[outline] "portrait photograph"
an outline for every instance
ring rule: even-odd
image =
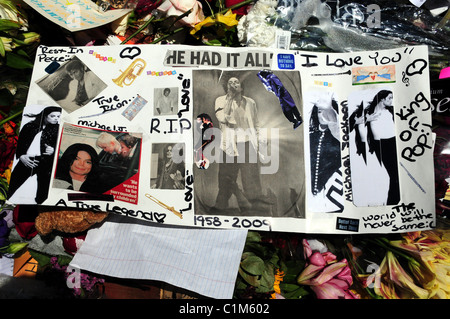
[[[102,194],[125,183],[129,185],[129,180],[133,178],[137,181],[140,163],[142,133],[115,132],[92,129],[77,126],[69,124],[64,124],[53,183],[54,188],[66,189],[89,193]]]
[[[394,117],[393,93],[389,86],[381,88],[358,90],[351,93],[348,100],[349,118],[350,166],[351,170],[353,203],[357,206],[381,206],[397,204],[400,200],[400,189],[398,173],[398,163]]]
[[[71,59],[65,62],[54,72],[45,76],[36,82],[41,89],[45,92],[63,108],[66,112],[70,113],[79,109],[88,103],[107,87],[106,83],[103,81],[77,57],[73,56]]]
[[[194,144],[196,159],[200,161],[194,168],[195,206],[199,215],[253,216],[290,217],[304,218],[305,188],[303,128],[300,72],[257,70],[234,71],[212,70],[193,70],[193,106]]]
[[[58,135],[62,110],[60,106],[52,106],[30,105],[24,108],[19,136],[19,140],[17,145],[8,193],[8,198],[13,202],[17,202],[31,204],[40,204],[47,199],[53,163],[56,153]]]
[[[339,108],[340,102],[338,96],[333,92],[328,90],[309,91],[304,95],[304,110],[308,125],[307,129],[308,133],[306,140],[308,141],[308,164],[306,169],[308,180],[308,207],[311,212],[342,212],[344,208],[343,185],[341,157],[341,143],[339,117]]]
[[[151,172],[151,179],[150,183],[152,189],[178,190],[185,188],[185,160],[184,151],[185,143],[156,143],[152,145],[152,157],[150,170]]]
[[[166,87],[162,88],[154,88],[154,116],[172,115],[177,114],[178,110],[178,87]]]

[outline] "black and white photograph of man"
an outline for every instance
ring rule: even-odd
[[[154,109],[154,115],[158,116],[159,115],[175,115],[178,111],[178,87],[166,87],[164,88],[155,88],[154,91],[155,102]]]
[[[152,189],[160,189],[175,190],[184,189],[185,185],[185,171],[184,148],[184,143],[155,143],[152,147],[152,152],[157,160],[153,166],[152,164],[151,171],[157,174],[152,174],[157,178],[152,178],[150,183]]]
[[[350,163],[352,178],[352,187],[353,201],[356,206],[381,206],[398,204],[400,200],[400,194],[398,170],[398,163],[394,117],[393,93],[388,86],[383,88],[359,90],[351,93],[348,101],[349,109],[350,149]]]
[[[337,212],[343,210],[343,187],[341,166],[341,150],[339,126],[339,100],[333,92],[325,91],[311,91],[304,95],[304,112],[308,115],[309,125],[308,129],[309,163],[307,169],[309,173],[308,192],[308,208],[313,212]]]
[[[19,138],[15,156],[16,160],[13,167],[11,179],[9,187],[9,198],[13,203],[24,204],[41,204],[47,199],[51,175],[51,170],[56,152],[57,142],[61,112],[60,106],[45,106],[31,105],[24,108],[24,113],[22,119],[22,125],[20,129]]]
[[[305,176],[303,166],[303,130],[293,130],[282,111],[278,97],[267,89],[258,77],[258,69],[241,71],[203,70],[193,70],[193,100],[194,114],[210,114],[213,124],[211,128],[215,137],[204,151],[204,155],[209,159],[209,167],[205,170],[194,169],[195,202],[197,214],[205,214],[235,216],[263,216],[303,218]],[[301,106],[301,85],[299,72],[275,72],[297,104]]]
[[[74,112],[88,103],[108,86],[77,57],[75,56],[63,64],[54,72],[37,81],[37,84],[68,113]]]

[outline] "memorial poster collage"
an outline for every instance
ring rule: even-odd
[[[244,228],[252,230],[312,233],[390,233],[430,229],[435,226],[432,109],[430,96],[427,46],[415,46],[369,52],[327,53],[280,50],[172,45],[123,45],[92,47],[38,47],[26,108],[24,110],[8,200],[12,203],[87,209],[124,215],[154,223],[211,228]]]

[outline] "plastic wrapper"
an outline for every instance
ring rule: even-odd
[[[367,50],[389,49],[409,45],[429,45],[430,51],[431,71],[437,72],[448,64],[450,53],[450,26],[445,17],[445,13],[435,16],[427,9],[417,7],[411,4],[400,4],[393,1],[383,1],[357,2],[336,0],[323,2],[319,0],[280,0],[277,8],[275,26],[284,30],[289,30],[292,34],[291,38],[290,49],[344,52]]]
[[[450,218],[450,78],[435,80],[431,82],[431,96],[433,107],[433,131],[435,135],[434,159],[436,211],[437,215],[443,217]]]

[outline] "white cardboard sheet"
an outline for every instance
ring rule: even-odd
[[[435,226],[433,148],[427,46],[419,46],[367,52],[323,53],[297,51],[172,45],[127,45],[95,47],[40,47],[37,52],[23,124],[35,118],[30,116],[49,106],[60,106],[62,110],[50,178],[48,195],[42,205],[88,209],[128,216],[155,223],[202,227],[314,233],[389,233],[429,229]],[[97,177],[83,184],[85,188],[78,192],[67,188],[72,182],[56,180],[63,155],[72,144],[88,144],[95,150],[99,159]],[[106,154],[96,143],[104,130],[118,140],[131,134],[136,142],[128,155]],[[17,204],[35,202],[38,173],[32,173],[9,200]],[[245,97],[227,106],[227,87],[233,77],[239,80]],[[76,60],[83,65],[84,91],[77,91],[77,81],[69,78],[69,68]],[[196,117],[205,113],[212,119],[212,127],[202,136],[202,128]],[[299,111],[303,121],[296,129],[283,108]],[[216,137],[203,150],[204,159],[196,151],[199,145],[210,140],[210,132]],[[231,161],[236,152],[246,157],[244,163]],[[19,137],[19,144],[33,137]],[[364,108],[365,118],[357,114]],[[13,172],[12,181],[21,175]],[[172,160],[166,158],[171,152]]]

